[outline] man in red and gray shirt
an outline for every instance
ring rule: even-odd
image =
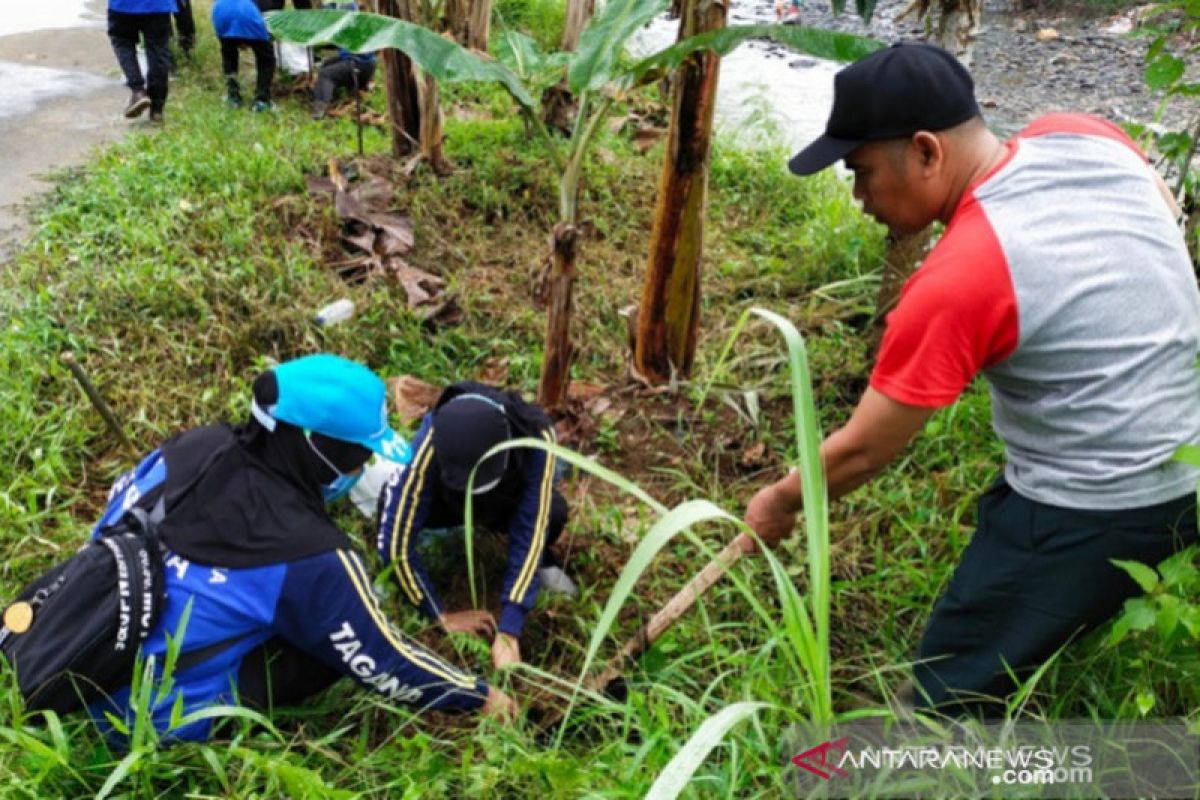
[[[827,131],[788,164],[795,174],[810,175],[842,159],[854,177],[854,193],[865,211],[898,235],[919,232],[936,220],[947,224],[943,236],[907,284],[891,314],[870,384],[849,421],[825,440],[821,449],[831,498],[865,484],[895,457],[937,409],[952,404],[978,373],[990,384],[994,427],[1007,448],[1004,474],[979,500],[977,530],[923,634],[915,673],[918,704],[953,712],[994,713],[1013,686],[1007,670],[1025,675],[1074,636],[1109,619],[1139,587],[1110,561],[1123,558],[1153,564],[1197,539],[1195,494],[1200,472],[1171,458],[1179,445],[1200,442],[1200,296],[1169,191],[1136,146],[1119,128],[1098,118],[1065,113],[1041,117],[1008,142],[1001,142],[983,125],[969,74],[951,55],[930,45],[900,44],[878,52],[839,72]],[[792,473],[758,492],[747,508],[746,521],[768,545],[790,534],[802,502],[798,476]]]

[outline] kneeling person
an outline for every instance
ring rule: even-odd
[[[172,688],[151,707],[154,724],[164,734],[180,740],[204,740],[211,734],[211,718],[171,728],[177,697],[185,716],[206,708],[238,702],[263,709],[295,702],[324,688],[344,675],[391,700],[424,709],[482,709],[483,713],[511,716],[515,707],[507,696],[403,637],[389,622],[374,595],[363,561],[326,511],[326,504],[347,493],[373,452],[391,458],[402,457],[406,447],[387,424],[384,383],[366,367],[333,355],[314,355],[287,362],[259,376],[253,384],[252,417],[243,424],[200,427],[175,435],[115,483],[97,532],[136,505],[149,511],[162,499],[166,510],[158,531],[164,546],[166,605],[143,650],[162,666],[170,640],[182,640]],[[132,725],[135,712],[127,686],[89,707],[101,730],[114,733],[106,712]]]
[[[426,415],[414,439],[412,463],[392,476],[381,494],[378,546],[383,563],[390,565],[405,596],[448,631],[474,633],[488,639],[495,632],[492,653],[495,667],[520,663],[519,639],[542,582],[553,583],[555,589],[573,594],[575,587],[553,562],[546,548],[557,539],[566,523],[568,508],[565,500],[555,489],[555,458],[538,448],[505,449],[477,466],[472,487],[474,521],[479,527],[508,532],[508,558],[498,626],[487,611],[445,611],[416,552],[421,531],[462,526],[468,480],[479,459],[493,446],[515,438],[530,437],[554,442],[554,427],[544,412],[513,393],[470,381],[453,384],[443,391],[432,412]]]

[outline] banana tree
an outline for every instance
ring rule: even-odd
[[[634,372],[648,383],[663,384],[675,374],[689,374],[697,347],[701,304],[701,270],[709,156],[720,60],[713,50],[693,52],[672,79],[671,105],[672,110],[663,165],[659,181],[647,264],[638,311],[633,357]],[[725,28],[729,0],[679,0],[680,40]],[[858,14],[868,21],[874,10],[875,0],[857,0]],[[831,0],[834,13],[842,13],[846,0]]]
[[[560,47],[564,51],[573,51],[577,48],[582,31],[594,13],[595,5],[595,0],[566,0],[566,17],[564,23],[564,29]]]
[[[420,148],[421,119],[420,94],[417,78],[411,59],[400,51],[389,48],[381,53],[381,68],[385,79],[388,115],[391,134],[393,158],[401,159]],[[410,0],[376,0],[376,9],[381,15],[404,19],[412,19],[414,13]]]
[[[937,45],[953,53],[966,64],[970,64],[974,43],[982,27],[982,0],[912,0],[896,17],[897,23],[909,15],[924,23],[927,37],[931,37]],[[936,9],[936,24],[933,16]]]
[[[547,409],[559,409],[566,395],[572,350],[569,332],[578,242],[578,204],[585,159],[591,142],[615,105],[636,90],[677,69],[693,53],[704,49],[723,56],[749,38],[768,38],[798,51],[849,62],[869,53],[880,45],[856,36],[803,27],[775,25],[733,26],[686,39],[631,63],[622,61],[623,47],[633,33],[664,11],[669,0],[609,0],[583,30],[576,52],[543,54],[529,37],[513,32],[504,33],[497,60],[463,47],[426,28],[404,21],[361,12],[317,11],[283,11],[267,14],[267,25],[279,40],[311,45],[330,43],[356,53],[393,47],[405,53],[419,67],[439,82],[485,82],[499,84],[512,96],[531,131],[544,145],[548,157],[560,172],[558,192],[558,220],[551,233],[551,267],[548,280],[549,307],[538,400]],[[563,70],[579,108],[570,136],[565,142],[551,135],[542,122],[539,104],[540,89],[560,79]]]

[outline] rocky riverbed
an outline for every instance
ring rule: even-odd
[[[1055,111],[1080,111],[1092,113],[1120,122],[1153,120],[1158,98],[1148,92],[1142,79],[1147,39],[1128,36],[1129,13],[1094,17],[1059,11],[1015,11],[1011,0],[984,0],[983,26],[973,49],[971,69],[977,84],[977,94],[990,125],[1000,134],[1009,135],[1040,114]],[[897,23],[896,17],[908,4],[908,0],[880,0],[871,23],[865,24],[851,10],[834,17],[827,0],[802,0],[800,24],[868,35],[888,42],[923,36],[923,26],[910,17]],[[774,0],[745,0],[734,5],[730,14],[731,25],[774,20]],[[811,69],[811,61],[774,45],[760,44],[772,57],[788,60],[794,69]],[[1179,127],[1186,121],[1186,112],[1176,104],[1167,110],[1167,123]]]

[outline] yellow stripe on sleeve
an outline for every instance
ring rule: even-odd
[[[518,603],[528,590],[537,569],[540,564],[545,541],[552,498],[555,458],[547,451],[544,471],[541,481],[539,493],[539,506],[529,550],[526,561],[510,593],[510,602]],[[549,443],[554,443],[553,432],[548,430],[542,433],[544,439]]]
[[[424,483],[426,471],[433,454],[432,431],[429,432],[407,470],[402,483],[400,499],[392,524],[390,560],[400,566],[396,571],[401,587],[412,603],[419,605],[424,596],[409,559],[408,546],[417,507],[420,502],[419,492]],[[408,511],[402,526],[400,512],[407,503]]]
[[[357,558],[343,550],[336,551],[355,589],[372,619],[388,641],[403,657],[461,689],[474,689],[476,684],[475,678],[452,667],[432,654],[405,642],[394,630],[384,615],[374,594],[371,590],[365,569]]]

